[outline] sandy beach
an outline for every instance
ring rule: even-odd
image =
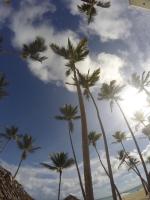
[[[124,200],[148,200],[147,196],[146,198],[144,192],[142,189],[132,194],[128,195],[124,197]]]

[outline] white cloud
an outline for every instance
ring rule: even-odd
[[[122,39],[127,38],[130,34],[131,23],[130,22],[124,15],[127,5],[125,2],[121,1],[115,0],[111,3],[111,7],[107,9],[103,9],[99,7],[97,7],[97,15],[95,18],[94,22],[93,22],[89,25],[87,25],[87,18],[86,20],[84,14],[80,14],[76,6],[81,4],[81,1],[77,0],[78,1],[70,0],[72,1],[65,0],[69,6],[70,10],[70,12],[74,15],[78,15],[82,16],[84,20],[82,21],[80,25],[80,29],[86,33],[94,34],[98,35],[101,39],[103,41],[114,40],[118,39]]]
[[[50,171],[44,168],[37,165],[23,165],[20,169],[20,170],[17,176],[17,180],[24,186],[26,191],[32,196],[38,200],[46,200],[50,199],[52,200],[56,199],[57,195],[58,183],[58,174],[55,172]],[[63,198],[67,196],[67,195],[71,193],[78,196],[80,198],[82,197],[81,193],[75,166],[65,170],[64,171],[62,179],[62,187],[61,194]],[[102,186],[106,183],[108,188],[109,186],[109,180],[104,171],[97,158],[97,157],[91,159],[91,165],[93,181],[93,185],[96,196],[100,195],[99,191]],[[119,162],[116,158],[112,157],[111,158],[113,173],[115,174],[115,178],[119,177],[124,171],[125,168],[120,169],[120,171],[117,170]],[[17,166],[8,163],[1,160],[0,159],[0,164],[14,174],[15,170],[16,170]],[[101,152],[101,157],[103,162],[105,166],[107,166],[106,161],[106,159],[103,152]],[[80,162],[79,167],[83,177],[83,164],[81,163]],[[105,191],[102,195],[108,195],[108,191],[103,190]]]
[[[112,80],[117,80],[117,82],[122,82],[123,80],[121,74],[121,69],[124,67],[125,63],[121,58],[116,55],[111,54],[107,53],[102,53],[98,55],[98,60],[100,64],[101,68],[101,78],[102,82],[104,81],[108,82]]]

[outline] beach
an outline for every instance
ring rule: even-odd
[[[124,197],[124,200],[148,200],[147,196],[146,198],[143,190],[143,189],[138,190],[140,191],[135,192]]]

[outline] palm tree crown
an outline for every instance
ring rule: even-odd
[[[86,17],[87,15],[88,23],[90,23],[94,20],[94,16],[98,13],[97,12],[96,8],[97,6],[103,8],[108,8],[110,7],[110,3],[109,1],[107,2],[92,0],[80,0],[84,2],[83,4],[79,6],[79,5],[77,6],[79,10],[81,13],[85,13]]]
[[[27,134],[25,134],[25,136],[24,134],[20,140],[19,139],[17,143],[19,148],[22,152],[22,159],[24,160],[26,159],[28,154],[30,153],[34,153],[35,151],[40,149],[40,147],[34,146],[34,139],[32,138],[33,137]]]
[[[14,178],[16,177],[18,173],[22,163],[22,161],[26,159],[29,153],[34,153],[35,151],[40,149],[40,147],[38,147],[34,146],[34,141],[32,137],[33,136],[31,136],[27,134],[26,134],[22,136],[21,139],[18,140],[17,143],[20,150],[22,151],[20,161],[16,171],[13,177]]]
[[[36,37],[36,39],[32,42],[28,44],[24,44],[23,46],[22,53],[22,57],[26,59],[29,58],[35,61],[37,61],[41,62],[45,60],[46,59],[48,58],[44,56],[40,56],[40,53],[46,51],[47,48],[45,44],[45,40],[44,39],[40,37]]]
[[[60,113],[63,114],[55,117],[55,118],[59,120],[63,120],[68,121],[69,125],[69,129],[72,133],[74,128],[73,126],[73,122],[72,121],[80,118],[81,117],[77,114],[78,112],[78,107],[76,106],[73,107],[71,104],[65,104],[64,106],[60,108]]]
[[[147,136],[150,141],[150,124],[149,124],[147,125],[142,129],[142,133],[146,136]]]
[[[145,118],[144,113],[141,111],[137,111],[134,113],[134,117],[132,119],[137,122],[140,123],[141,123],[145,126],[144,122],[146,121]]]
[[[4,74],[0,72],[0,100],[4,97],[8,95],[5,89],[5,88],[8,84],[7,80],[6,79]]]
[[[6,128],[5,131],[5,133],[1,133],[0,136],[0,138],[2,138],[6,140],[16,140],[17,141],[19,137],[18,132],[18,128],[14,126],[9,127],[11,128]]]
[[[125,132],[117,131],[116,131],[114,135],[112,135],[116,141],[115,143],[118,142],[116,143],[121,143],[122,141],[127,139],[126,134],[125,136]]]
[[[98,100],[106,100],[110,101],[111,111],[112,109],[112,107],[114,103],[114,101],[122,100],[122,97],[121,99],[120,94],[122,90],[125,86],[126,85],[116,85],[116,80],[112,80],[111,82],[110,80],[110,84],[104,83],[102,85],[100,92],[98,94]]]
[[[42,163],[40,164],[48,169],[53,170],[58,172],[62,172],[62,170],[70,167],[74,164],[74,162],[73,158],[68,158],[68,154],[63,152],[59,152],[61,153],[54,153],[49,155],[51,156],[49,156],[52,163],[51,165],[44,163]]]
[[[133,86],[139,90],[139,92],[144,91],[145,91],[148,96],[150,95],[150,94],[147,90],[146,88],[150,86],[150,71],[147,72],[147,73],[144,71],[141,76],[136,73],[133,73],[131,77],[131,80],[129,80],[129,83]]]
[[[96,142],[102,137],[102,134],[100,133],[96,133],[95,131],[91,131],[88,136],[89,142],[89,144],[93,144],[91,145],[96,146]]]
[[[50,46],[53,51],[57,54],[63,57],[67,60],[70,61],[65,65],[68,67],[68,71],[67,69],[66,74],[67,76],[71,74],[73,67],[74,69],[74,64],[77,62],[81,61],[87,56],[89,52],[87,46],[87,39],[83,39],[78,43],[76,47],[74,47],[70,40],[71,39],[68,39],[68,43],[67,48],[63,47],[60,47],[55,44],[52,43]]]
[[[79,82],[81,86],[82,86],[84,90],[83,94],[85,95],[88,100],[90,96],[89,93],[90,86],[91,87],[95,86],[95,85],[98,80],[99,80],[100,76],[100,68],[99,68],[95,70],[94,70],[92,74],[88,73],[90,72],[89,69],[87,74],[84,74],[78,73],[79,75]]]

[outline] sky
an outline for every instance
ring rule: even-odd
[[[65,104],[78,105],[78,101],[76,91],[71,87],[65,84],[66,81],[71,81],[71,77],[65,78],[65,61],[53,53],[49,46],[52,42],[61,45],[67,45],[68,36],[74,44],[84,37],[88,37],[88,45],[90,53],[84,61],[79,63],[78,66],[81,72],[86,73],[90,67],[91,72],[99,67],[101,68],[101,77],[97,85],[93,90],[93,94],[96,99],[101,83],[110,81],[114,79],[121,84],[127,83],[133,73],[141,74],[144,70],[149,71],[150,33],[150,25],[149,23],[150,11],[145,9],[129,6],[128,0],[111,0],[111,8],[105,9],[99,8],[95,21],[88,26],[85,16],[77,11],[77,5],[81,4],[80,0],[43,0],[42,2],[38,0],[25,0],[21,1],[13,0],[11,6],[7,6],[0,0],[0,33],[4,39],[3,47],[7,50],[14,52],[12,55],[0,55],[1,62],[0,67],[0,72],[4,72],[9,82],[7,89],[9,96],[0,101],[0,127],[2,132],[6,126],[14,125],[18,127],[21,134],[27,133],[32,135],[36,140],[36,144],[42,148],[33,155],[29,155],[28,159],[24,162],[18,175],[17,180],[24,185],[25,189],[37,200],[55,200],[57,195],[58,181],[58,174],[47,170],[41,167],[39,163],[49,161],[48,157],[49,153],[58,152],[62,151],[67,152],[72,156],[67,129],[67,124],[55,120],[54,116],[59,114],[59,108]],[[118,109],[115,105],[111,114],[108,102],[101,102],[97,101],[98,105],[101,111],[103,121],[107,134],[110,151],[112,166],[116,183],[122,192],[140,184],[138,179],[131,171],[129,174],[124,166],[118,171],[117,151],[121,148],[119,144],[111,144],[113,141],[112,134],[118,130],[122,130],[129,134],[128,130]],[[134,88],[127,86],[122,94],[123,100],[121,104],[134,129],[135,124],[131,118],[136,110],[143,110],[146,115],[149,111],[146,101],[146,95],[143,93],[138,93]],[[102,197],[111,195],[109,181],[102,169],[93,148],[90,147],[92,174],[95,199]],[[18,54],[24,43],[28,43],[35,39],[37,36],[41,36],[45,39],[48,49],[44,54],[49,58],[42,63],[37,62],[30,60],[23,60]],[[71,193],[81,198],[81,195],[76,172],[75,166],[63,172],[63,177],[61,199]],[[0,155],[0,164],[14,173],[20,158],[20,153],[16,146],[12,143],[3,154]],[[77,156],[81,172],[83,171],[81,145],[81,136],[80,121],[75,122],[75,129],[73,136]],[[93,130],[100,131],[92,103],[85,100],[85,104],[89,131]],[[141,139],[141,132],[136,132],[140,147],[145,156],[149,155],[150,146],[148,139]],[[130,138],[125,144],[129,151],[136,155],[135,146]],[[98,147],[104,163],[106,163],[103,142],[99,141]]]

